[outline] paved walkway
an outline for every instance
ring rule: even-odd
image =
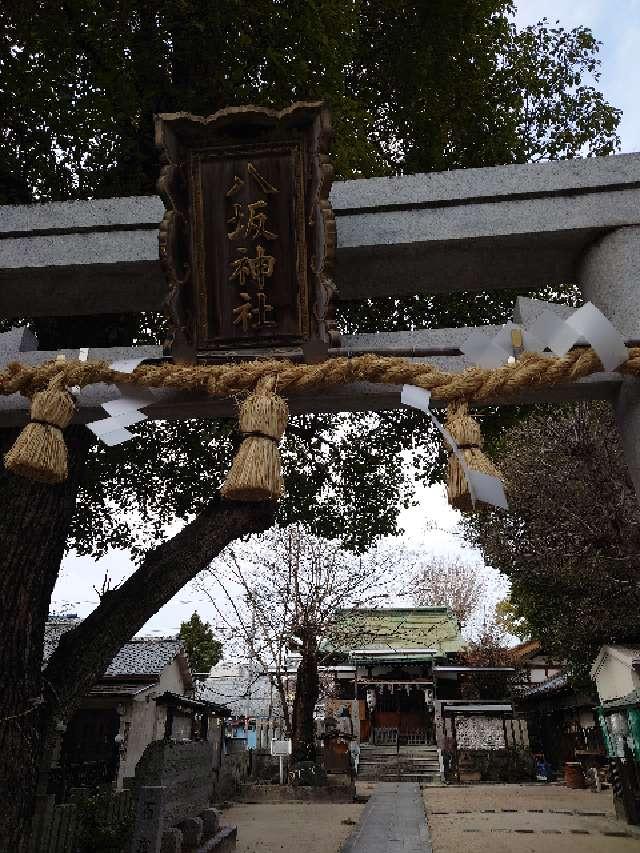
[[[363,812],[357,827],[342,849],[342,853],[431,853],[431,848],[420,787],[417,783],[401,782],[403,783],[381,783],[377,784]]]

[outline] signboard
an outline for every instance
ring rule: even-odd
[[[290,755],[292,750],[292,744],[291,739],[285,739],[281,740],[272,738],[271,743],[271,752],[272,756],[283,756]]]
[[[161,151],[163,166],[158,186],[167,211],[160,227],[160,259],[170,287],[165,307],[172,329],[172,349],[202,356],[233,350],[296,346],[315,339],[330,347],[340,345],[332,310],[335,222],[328,198],[333,174],[327,151],[332,135],[328,112],[321,102],[298,103],[281,112],[255,107],[229,108],[207,118],[181,113],[156,115],[156,141]]]

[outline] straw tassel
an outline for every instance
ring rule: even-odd
[[[31,422],[25,426],[9,452],[4,456],[6,468],[13,473],[35,481],[51,484],[58,484],[64,482],[68,475],[68,453],[62,432],[70,423],[76,410],[73,398],[64,385],[64,374],[60,373],[51,380],[47,389],[34,394],[31,407]]]
[[[228,500],[257,501],[277,500],[283,492],[280,454],[278,444],[284,434],[288,419],[288,407],[285,401],[274,393],[275,377],[267,377],[259,382],[254,392],[239,406],[239,427],[245,437],[235,458],[228,476],[221,490],[222,496]]]
[[[468,403],[452,403],[448,406],[445,426],[457,443],[467,465],[470,469],[502,479],[499,471],[482,451],[483,441],[480,425],[468,413]],[[472,513],[474,509],[467,480],[458,457],[450,452],[448,464],[448,476],[447,487],[449,504],[464,513]],[[489,505],[481,501],[476,501],[475,511],[482,509]]]

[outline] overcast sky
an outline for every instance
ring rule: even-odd
[[[640,0],[522,0],[518,3],[517,24],[522,27],[546,17],[552,22],[559,20],[562,26],[569,28],[582,24],[591,28],[603,45],[601,49],[602,73],[601,86],[608,100],[624,111],[620,131],[623,152],[640,151],[640,108],[638,104],[640,87]],[[458,516],[447,505],[444,486],[436,486],[428,489],[419,488],[420,505],[401,514],[400,524],[406,531],[405,541],[413,548],[419,549],[425,554],[454,554],[477,563],[482,564],[480,555],[465,543],[457,528]],[[97,605],[97,597],[92,586],[100,586],[106,570],[115,584],[127,576],[135,569],[126,552],[114,551],[100,561],[68,555],[64,560],[61,574],[53,594],[51,610],[69,610],[84,616]],[[195,609],[202,617],[213,622],[214,616],[211,606],[188,586],[152,618],[143,630],[145,634],[173,634]],[[506,591],[504,580],[492,569],[483,567],[493,593],[487,608]]]

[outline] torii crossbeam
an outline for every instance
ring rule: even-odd
[[[570,282],[579,284],[585,299],[597,304],[630,344],[640,342],[640,154],[561,162],[454,171],[445,173],[335,183],[331,197],[337,221],[338,242],[336,282],[341,300],[503,288],[531,288]],[[9,317],[57,316],[159,310],[167,287],[159,265],[157,233],[164,206],[155,196],[95,201],[0,207],[0,316]],[[632,477],[640,488],[640,398],[637,381],[614,374],[598,374],[580,382],[494,403],[593,398],[607,399],[615,404]],[[439,329],[343,337],[343,351],[397,354],[427,359],[447,370],[461,370],[469,364],[459,350],[470,330]],[[361,384],[339,388],[321,397],[300,395],[289,400],[292,412],[378,410],[399,407],[399,388]],[[233,414],[233,403],[168,392],[145,411],[151,418],[214,417]],[[82,391],[79,419],[86,422],[101,416],[100,404],[118,394],[113,388],[98,386]],[[20,349],[13,338],[0,345],[0,361],[42,362],[55,354],[30,351],[28,342]],[[0,425],[25,422],[29,403],[18,395],[0,399]],[[161,357],[160,347],[129,350],[90,350],[89,358]],[[526,325],[539,307],[521,299],[514,318]],[[300,357],[301,353],[283,348],[282,357]]]

